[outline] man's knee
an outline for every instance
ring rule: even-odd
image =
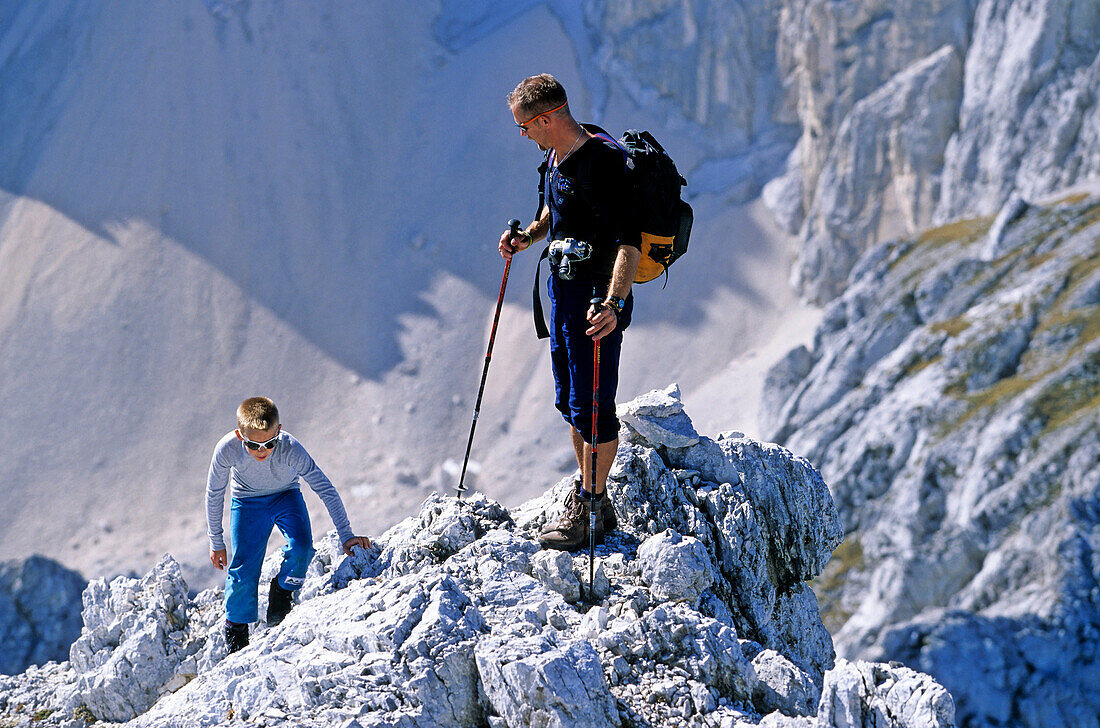
[[[600,445],[617,439],[620,424],[618,418],[613,414],[601,414],[597,417],[596,437]],[[572,425],[586,443],[590,444],[594,441],[591,414],[586,417],[582,416],[574,417]]]

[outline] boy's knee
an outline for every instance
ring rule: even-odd
[[[291,545],[287,551],[286,557],[298,563],[307,564],[311,561],[316,552],[312,545],[305,543],[297,543]]]

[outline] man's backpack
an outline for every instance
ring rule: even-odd
[[[581,124],[586,131],[613,144],[622,151],[641,234],[642,254],[633,283],[646,283],[665,273],[667,282],[667,269],[686,252],[693,220],[693,211],[689,204],[681,199],[681,188],[687,183],[665,150],[648,131],[627,130],[620,140],[616,140],[600,127],[590,124]],[[535,329],[539,340],[550,336],[546,327],[539,288],[539,269],[537,266],[532,294]],[[545,201],[545,184],[553,150],[549,149],[539,169],[539,203],[535,218],[539,220]],[[539,258],[539,263],[548,256],[548,246]]]
[[[681,199],[681,189],[687,182],[679,173],[673,160],[650,132],[630,129],[617,142],[601,129],[595,132],[597,136],[610,140],[624,150],[630,183],[633,187],[641,234],[642,256],[634,279],[634,283],[646,283],[665,273],[667,282],[667,268],[686,252],[693,220],[693,211],[689,204]]]
[[[667,268],[686,252],[693,220],[693,211],[689,204],[681,199],[681,187],[687,184],[671,158],[650,132],[628,129],[618,141],[600,127],[592,124],[581,124],[586,131],[617,146],[623,153],[641,235],[642,255],[634,280],[635,284],[648,282],[665,273],[667,282]],[[548,151],[540,170],[539,215],[545,201],[545,180],[552,150]]]

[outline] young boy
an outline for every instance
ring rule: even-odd
[[[271,526],[277,526],[288,543],[283,548],[283,561],[278,575],[270,581],[267,621],[271,626],[280,622],[291,609],[293,592],[302,586],[308,565],[314,553],[309,516],[298,484],[300,476],[322,500],[337,530],[345,554],[352,555],[352,547],[370,548],[370,539],[353,534],[343,503],[336,489],[300,443],[280,426],[277,406],[267,397],[254,397],[243,401],[237,410],[237,429],[227,434],[216,444],[210,466],[206,494],[206,503],[211,562],[216,569],[224,569],[228,559],[221,529],[225,489],[232,480],[230,532],[233,554],[225,583],[225,638],[230,654],[249,644],[248,624],[258,620],[258,584]]]

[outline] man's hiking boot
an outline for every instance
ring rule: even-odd
[[[268,608],[267,615],[267,625],[272,626],[281,623],[293,606],[292,598],[293,592],[285,589],[280,586],[278,582],[278,577],[273,577],[270,583]]]
[[[231,654],[244,648],[249,644],[249,633],[247,624],[234,623],[226,620],[225,625],[225,637],[228,654]]]
[[[600,500],[601,506],[602,526],[597,535],[597,543],[602,543],[605,534],[615,530],[618,524],[617,515],[613,505],[605,490]],[[563,508],[567,507],[574,494],[582,488],[580,479],[574,479],[572,483],[573,487],[566,496],[563,502]],[[558,529],[558,522],[549,522],[542,527],[541,536]]]
[[[589,544],[589,513],[594,502],[597,507],[602,507],[602,500],[592,501],[577,495],[575,490],[570,490],[565,505],[565,510],[557,522],[552,527],[540,534],[539,541],[542,547],[567,551],[572,551],[585,547]],[[597,543],[601,543],[603,539],[602,521],[597,517],[595,539]]]

